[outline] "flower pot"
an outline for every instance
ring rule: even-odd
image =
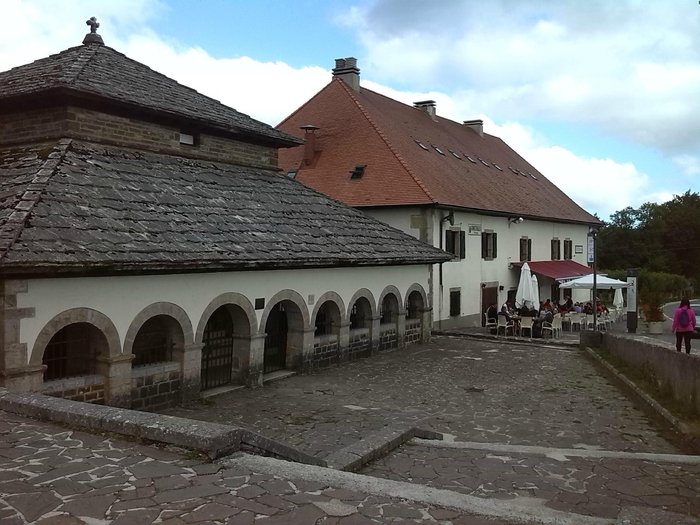
[[[663,333],[663,328],[664,322],[662,321],[649,321],[648,324],[648,333],[657,335]]]

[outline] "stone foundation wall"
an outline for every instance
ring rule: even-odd
[[[700,356],[678,352],[667,343],[644,337],[638,337],[622,336],[606,332],[602,337],[603,341],[603,347],[613,356],[634,367],[656,383],[659,390],[672,396],[674,400],[692,413],[700,414]]]
[[[378,350],[383,351],[398,348],[398,332],[397,328],[393,325],[382,325],[380,330],[379,345]]]
[[[356,329],[350,331],[348,354],[348,359],[353,360],[370,356],[371,352],[371,342],[369,329]]]
[[[314,348],[312,353],[307,359],[307,368],[314,369],[324,368],[341,363],[342,352],[339,346],[337,336],[324,336],[314,338]]]
[[[86,376],[81,376],[54,381],[45,382],[43,386],[42,393],[50,396],[76,401],[98,404],[104,404],[105,398],[105,387],[103,378],[98,375],[90,375]]]
[[[406,344],[417,343],[421,342],[422,338],[422,325],[420,319],[406,319],[405,326],[405,333],[404,340]]]
[[[182,380],[179,363],[163,363],[159,364],[137,367],[132,370],[131,408],[138,410],[151,410],[155,411],[165,409],[177,405],[181,400],[182,394],[181,390]]]

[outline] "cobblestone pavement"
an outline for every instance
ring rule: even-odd
[[[164,525],[211,524],[233,525],[254,523],[296,525],[322,524],[331,525],[358,525],[376,523],[450,523],[466,525],[507,525],[507,521],[474,517],[467,513],[447,508],[334,487],[325,482],[289,479],[272,474],[261,474],[245,467],[204,462],[183,450],[142,445],[118,439],[75,431],[0,412],[0,524],[7,525],[34,523],[41,525],[143,525],[160,522]]]
[[[323,457],[387,426],[411,425],[454,435],[457,440],[570,448],[581,444],[605,449],[643,452],[674,453],[678,450],[659,435],[659,431],[623,392],[606,380],[578,350],[451,337],[437,337],[430,345],[415,345],[401,352],[391,352],[307,376],[297,376],[254,390],[238,390],[212,399],[209,403],[169,410],[168,414],[224,423],[231,422],[291,444],[309,453]]]

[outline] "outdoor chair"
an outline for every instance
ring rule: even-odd
[[[496,334],[498,335],[502,327],[505,336],[507,336],[507,332],[510,328],[511,335],[514,335],[514,323],[510,320],[507,319],[505,315],[498,315],[497,326]]]
[[[552,321],[553,335],[556,337],[560,337],[563,335],[562,320],[562,315],[558,313],[558,314],[554,315],[553,322]]]
[[[554,337],[554,330],[553,323],[551,323],[546,321],[542,321],[541,324],[541,332],[542,338],[545,338],[547,333],[549,333],[551,337]]]
[[[566,327],[567,330],[571,332],[572,330],[572,316],[575,315],[570,313],[566,313],[562,315],[562,327]]]
[[[487,313],[484,313],[484,318],[485,324],[484,326],[488,329],[493,329],[497,328],[497,320],[494,318],[489,318],[487,317]]]
[[[585,314],[579,313],[575,313],[570,314],[570,328],[572,332],[575,326],[577,326],[580,332],[583,328],[583,324],[585,321]]]
[[[525,316],[520,319],[519,335],[522,337],[523,333],[523,330],[529,330],[529,337],[532,338],[533,330],[533,324],[534,318],[529,316]]]

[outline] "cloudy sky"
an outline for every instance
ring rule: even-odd
[[[605,220],[616,210],[649,202],[662,202],[688,190],[700,192],[700,6],[697,0],[165,0],[3,0],[0,21],[0,71],[79,45],[88,29],[84,20],[96,15],[106,44],[157,70],[258,119],[275,125],[329,82],[335,57],[356,56],[364,86],[410,104],[415,100],[436,99],[438,114],[457,121],[484,118],[486,132],[501,137],[585,208]]]

